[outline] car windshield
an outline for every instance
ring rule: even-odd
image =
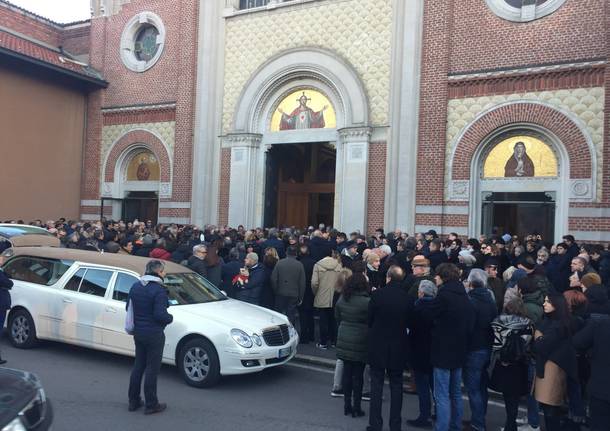
[[[169,301],[170,305],[184,305],[205,303],[218,301],[228,299],[225,295],[210,282],[198,274],[194,273],[174,273],[172,274],[167,274],[164,280],[164,284],[168,289]]]

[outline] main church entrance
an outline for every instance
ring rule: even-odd
[[[299,228],[304,228],[311,225],[316,226],[321,223],[328,225],[333,225],[335,181],[336,151],[334,147],[327,143],[283,144],[273,145],[267,154],[266,165],[266,181],[264,223],[266,227],[277,226],[293,226]]]

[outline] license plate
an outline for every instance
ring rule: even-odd
[[[278,354],[278,358],[283,358],[289,356],[291,353],[291,347],[287,347],[287,348],[280,349]]]

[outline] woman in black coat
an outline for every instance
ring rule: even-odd
[[[515,298],[507,303],[503,313],[492,322],[492,327],[494,334],[494,339],[490,364],[491,376],[489,388],[502,393],[504,399],[506,414],[504,431],[518,431],[516,422],[520,398],[529,393],[528,376],[529,351],[533,333],[533,323],[527,316],[527,311],[521,298]]]
[[[5,257],[0,254],[0,333],[4,326],[4,322],[6,317],[7,312],[11,307],[11,298],[9,290],[13,287],[13,281],[7,276],[1,268],[5,261]],[[7,360],[3,360],[0,356],[0,365],[5,364]]]
[[[544,316],[535,329],[533,349],[535,354],[536,364],[536,374],[534,388],[535,397],[542,407],[547,431],[560,431],[561,409],[567,394],[567,383],[568,379],[577,380],[578,374],[576,354],[571,339],[571,331],[572,323],[569,309],[565,297],[560,294],[548,294],[544,302]]]

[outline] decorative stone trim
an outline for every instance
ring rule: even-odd
[[[154,66],[161,56],[164,48],[165,43],[166,31],[163,23],[160,17],[154,13],[149,11],[145,11],[137,14],[126,24],[122,33],[120,43],[120,56],[123,63],[127,68],[135,72],[143,72]],[[148,61],[141,61],[136,58],[134,50],[135,39],[140,29],[146,24],[154,26],[158,32],[157,40],[158,48],[153,58]]]
[[[597,60],[595,61],[580,62],[559,64],[545,65],[499,70],[480,71],[471,73],[465,73],[451,74],[447,77],[449,81],[458,81],[466,79],[478,79],[504,76],[554,72],[578,69],[585,69],[603,67],[608,63],[604,60]]]
[[[128,106],[112,107],[102,108],[101,110],[103,114],[111,113],[126,112],[137,112],[144,111],[161,110],[176,109],[176,102],[173,103],[158,104],[148,105],[138,105]]]
[[[593,198],[593,192],[594,188],[591,179],[577,179],[575,180],[570,180],[570,195],[569,193],[570,200],[579,201],[591,201]]]
[[[222,141],[222,148],[241,147],[245,147],[256,148],[260,146],[262,139],[262,134],[245,133],[236,133],[232,134],[229,134],[221,137]]]
[[[171,198],[172,192],[172,183],[170,182],[160,182],[159,185],[159,197],[162,198]]]
[[[239,10],[239,0],[225,0],[225,8],[223,13],[223,17],[226,18],[259,12],[272,10],[285,7],[296,6],[307,3],[310,3],[323,0],[270,0],[267,4],[263,6]]]
[[[163,202],[159,202],[159,208],[178,209],[190,209],[191,207],[191,203],[189,202],[173,202],[161,201]]]
[[[468,201],[469,197],[470,181],[468,180],[452,180],[450,183],[449,200],[456,201]]]
[[[354,128],[347,128],[339,129],[338,132],[342,142],[346,143],[355,142],[362,142],[364,141],[368,142],[370,138],[373,130],[369,127],[356,127]]]
[[[561,7],[565,2],[567,0],[549,0],[545,3],[537,6],[535,0],[527,0],[523,1],[523,6],[520,8],[513,7],[503,0],[486,0],[488,6],[498,17],[515,22],[527,22],[535,20],[551,14]]]
[[[113,196],[114,188],[114,183],[112,182],[104,182],[102,186],[101,196],[104,197],[111,197]]]

